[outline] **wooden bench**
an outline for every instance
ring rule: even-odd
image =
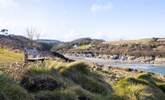
[[[24,53],[24,62],[26,63],[30,62],[34,62],[41,61],[43,63],[46,58],[41,56],[41,55],[38,51],[38,50],[34,48],[33,50],[33,48],[31,49],[25,48]]]
[[[30,62],[34,62],[39,61],[44,62],[45,58],[43,57],[41,58],[28,58],[27,61]]]

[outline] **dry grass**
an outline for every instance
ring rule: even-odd
[[[16,53],[10,50],[6,49],[4,49],[0,48],[0,63],[5,63],[18,62],[23,60],[23,54],[21,53]]]

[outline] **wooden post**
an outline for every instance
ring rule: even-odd
[[[24,63],[27,64],[28,62],[28,54],[26,48],[24,50]]]

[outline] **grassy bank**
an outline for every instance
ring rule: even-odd
[[[135,73],[135,77],[131,75],[132,72],[127,72],[128,74],[114,83],[110,82],[114,78],[107,78],[112,75],[111,71],[106,72],[102,70],[93,70],[92,68],[94,65],[83,63],[85,62],[74,62],[70,63],[55,61],[48,61],[44,64],[36,64],[32,63],[27,66],[24,70],[19,80],[15,80],[8,76],[4,73],[1,73],[0,77],[1,81],[0,80],[1,88],[0,92],[2,100],[163,100],[165,97],[165,81],[164,77],[163,77],[149,73]],[[117,76],[119,73],[115,71]],[[7,85],[10,84],[10,86]]]

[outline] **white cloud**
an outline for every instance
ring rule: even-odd
[[[93,12],[104,11],[108,11],[112,9],[113,7],[112,3],[110,2],[107,2],[103,3],[96,3],[92,4],[90,9],[92,13]]]
[[[0,0],[0,8],[7,8],[14,7],[18,6],[18,4],[17,0]]]

